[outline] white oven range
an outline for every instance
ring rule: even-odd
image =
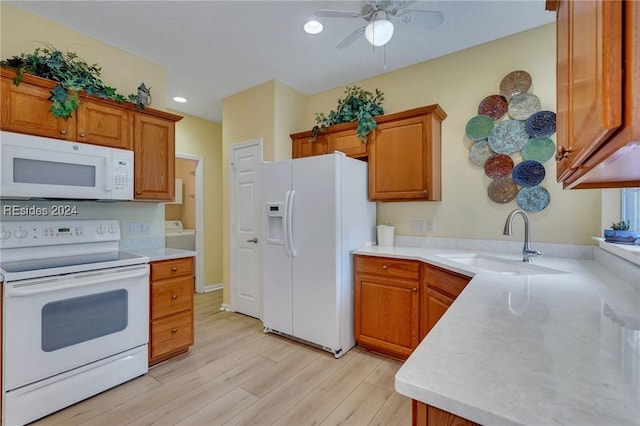
[[[120,229],[118,220],[38,220],[34,221],[3,221],[0,237],[0,272],[3,277],[3,384],[3,424],[10,426],[25,424],[148,372],[148,339],[149,273],[148,258],[118,251]]]

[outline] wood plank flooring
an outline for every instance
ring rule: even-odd
[[[313,425],[372,425],[387,426],[411,424],[411,400],[393,391],[394,376],[401,363],[354,348],[337,361],[331,354],[276,335],[263,333],[260,321],[240,314],[221,311],[222,291],[195,295],[195,344],[187,355],[154,367],[145,375],[36,421],[33,425],[94,425],[101,426],[132,425],[179,425],[183,426],[236,425],[271,425],[290,426]]]

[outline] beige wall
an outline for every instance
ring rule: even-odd
[[[176,154],[187,154],[202,157],[203,161],[204,183],[204,237],[205,251],[204,255],[205,275],[205,285],[218,284],[222,282],[223,276],[222,249],[222,219],[223,215],[222,196],[222,125],[191,116],[186,116],[176,124]],[[183,192],[183,198],[188,196],[188,192]]]
[[[137,87],[143,82],[150,87],[153,101],[151,108],[164,109],[165,89],[165,71],[164,67],[119,49],[58,24],[25,11],[17,7],[0,2],[1,43],[0,55],[3,59],[24,53],[32,53],[35,48],[50,45],[63,52],[69,51],[77,53],[79,57],[89,64],[97,64],[101,69],[101,78],[105,84],[116,88],[118,92],[125,96],[137,92]]]
[[[502,230],[507,214],[518,205],[515,201],[504,205],[491,202],[486,194],[490,179],[485,176],[482,169],[472,164],[467,158],[471,142],[465,136],[466,122],[477,113],[477,106],[485,96],[498,93],[501,79],[511,71],[521,69],[531,73],[533,84],[529,91],[540,98],[543,109],[555,110],[555,24],[545,26],[356,83],[367,89],[379,88],[385,95],[384,107],[386,113],[399,112],[410,108],[437,103],[449,114],[442,126],[442,202],[378,203],[378,222],[394,224],[398,234],[410,235],[412,220],[430,219],[435,221],[437,237],[484,239],[522,239],[521,230],[514,230],[514,237],[503,237]],[[547,175],[542,184],[551,194],[551,203],[544,211],[530,213],[533,241],[592,245],[591,235],[600,235],[600,190],[582,190],[564,191],[555,180],[555,163],[550,159],[545,165]],[[308,98],[306,127],[311,128],[314,123],[314,113],[335,109],[337,98],[343,96],[343,87]],[[522,157],[514,156],[518,162]]]
[[[163,66],[143,59],[11,5],[0,1],[0,55],[2,59],[23,53],[30,53],[36,48],[48,44],[62,51],[71,51],[90,64],[96,63],[102,68],[101,77],[104,83],[115,88],[124,95],[135,93],[139,84],[144,81],[145,85],[152,88],[153,102],[151,108],[164,110],[165,70]],[[205,166],[205,284],[216,284],[222,281],[221,173],[220,169],[222,132],[219,124],[186,115],[176,126],[176,152],[206,157]],[[129,223],[151,222],[151,232],[148,238],[164,238],[164,207],[162,203],[104,203],[79,202],[80,218],[108,218],[119,219],[122,225]],[[140,236],[131,236],[124,234],[123,239],[136,239]],[[37,205],[48,205],[46,201]]]

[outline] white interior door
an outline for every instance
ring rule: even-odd
[[[260,174],[262,158],[262,139],[257,139],[242,143],[233,145],[231,151],[231,210],[230,214],[231,228],[231,274],[232,306],[235,311],[257,318],[261,318],[261,251],[262,243],[259,239],[261,222],[261,185]]]

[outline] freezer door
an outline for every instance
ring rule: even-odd
[[[300,158],[292,161],[292,190],[296,192],[292,205],[292,228],[291,245],[295,252],[293,260],[293,335],[326,348],[340,349],[339,308],[340,303],[339,280],[340,255],[338,247],[340,227],[340,198],[337,178],[340,174],[340,159],[338,154]]]
[[[264,222],[262,239],[263,245],[263,323],[265,328],[287,334],[293,335],[292,320],[292,260],[285,248],[285,207],[287,196],[291,189],[291,161],[282,161],[271,163],[263,163],[262,173],[263,217]]]

